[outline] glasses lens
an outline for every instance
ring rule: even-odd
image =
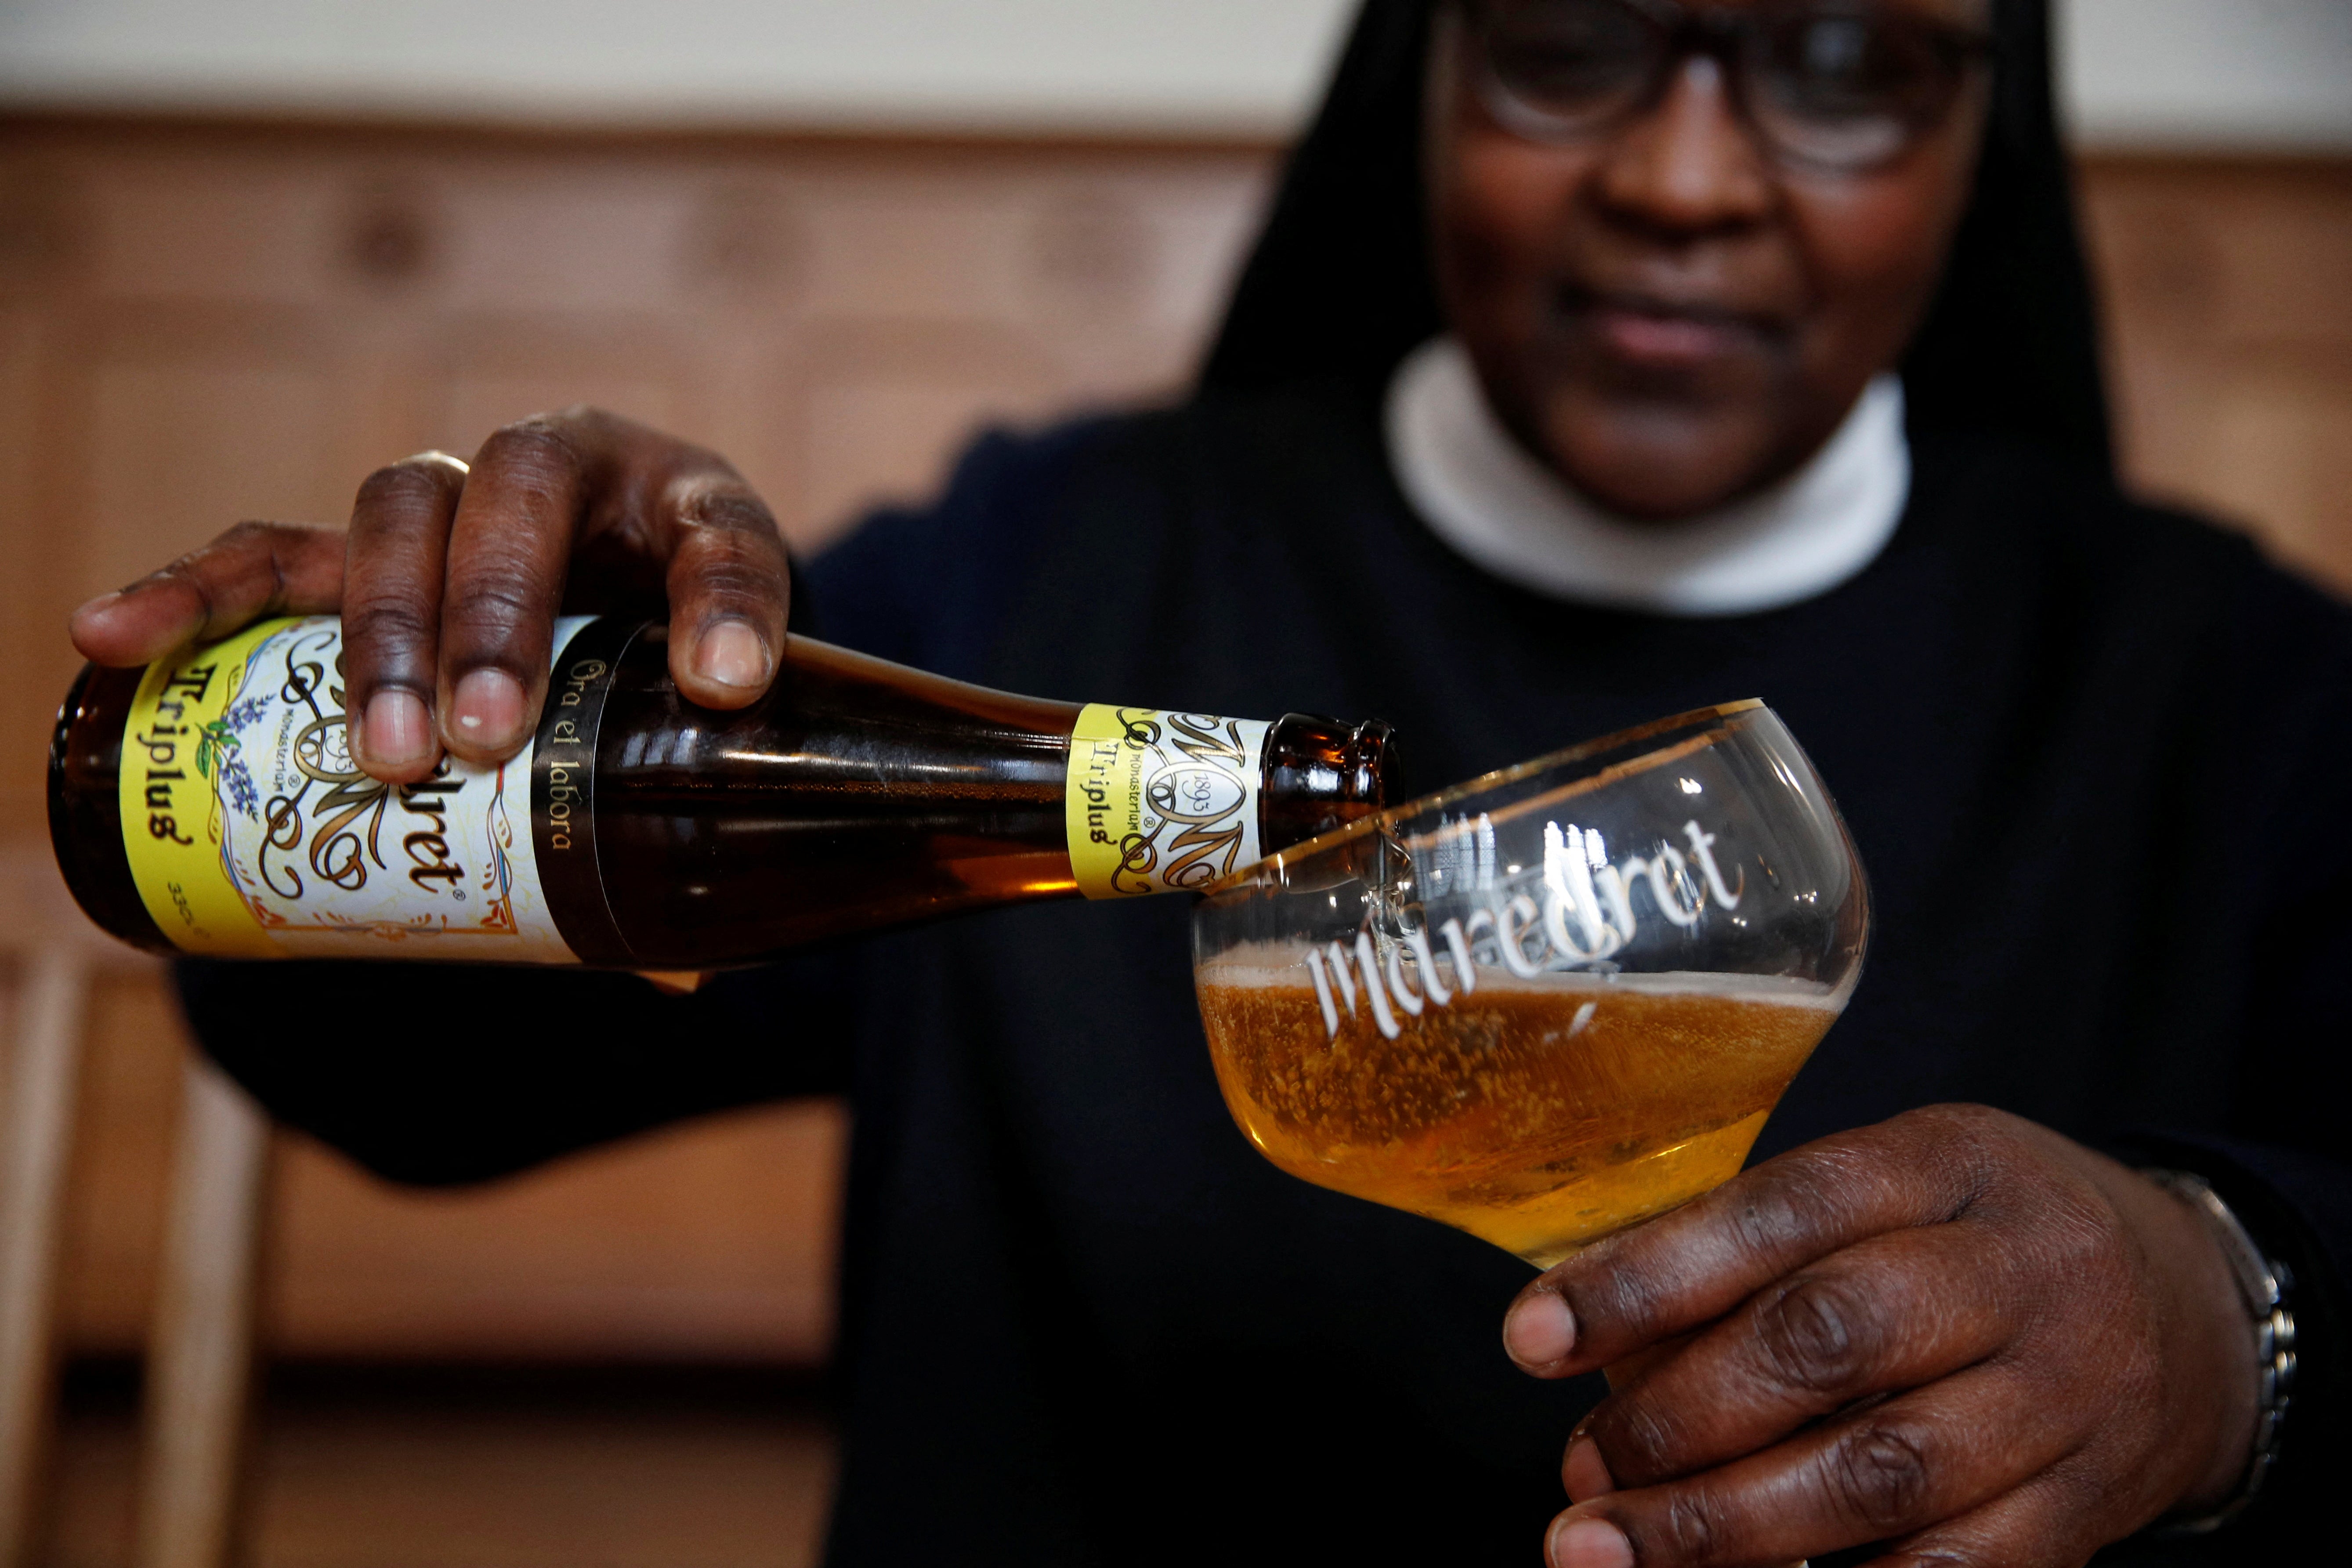
[[[1654,23],[1622,0],[1507,0],[1489,12],[1485,40],[1492,79],[1518,109],[1560,130],[1574,130],[1605,121],[1641,98],[1658,65],[1666,42]]]
[[[1762,30],[1759,67],[1752,82],[1755,111],[1771,138],[1790,153],[1811,161],[1847,168],[1875,163],[1895,156],[1949,110],[1968,63],[1963,46],[1942,31],[1914,18],[1842,8],[1800,11]]]

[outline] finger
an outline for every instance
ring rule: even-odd
[[[1633,1385],[1654,1366],[1671,1359],[1696,1335],[1684,1334],[1658,1342],[1619,1360],[1608,1363],[1602,1370],[1611,1391],[1625,1389]]]
[[[1919,1386],[1985,1359],[2013,1337],[2012,1293],[1994,1249],[1979,1226],[1966,1222],[1894,1232],[1871,1238],[1772,1284],[1736,1312],[1602,1402],[1580,1425],[1570,1446],[1570,1496],[1585,1499],[1573,1476],[1597,1462],[1618,1487],[1648,1486],[1738,1458],[1866,1397]],[[1578,1447],[1595,1449],[1580,1466]]]
[[[438,661],[438,632],[449,530],[466,482],[467,465],[441,452],[426,452],[379,469],[359,489],[349,531],[343,611],[345,698],[353,757],[372,775],[390,783],[411,783],[427,776],[441,755],[433,719]]]
[[[1865,1568],[2074,1568],[2100,1548],[2151,1522],[2136,1512],[2114,1507],[2105,1492],[2078,1474],[2079,1466],[2062,1465],[1979,1507],[1906,1538],[1867,1563]]]
[[[498,431],[481,447],[459,497],[449,535],[441,604],[439,658],[434,704],[442,744],[454,755],[477,763],[499,763],[514,754],[535,727],[547,680],[554,620],[564,589],[571,551],[586,498],[606,467],[593,434],[560,416],[526,420]]]
[[[1527,1287],[1506,1317],[1504,1346],[1524,1370],[1548,1378],[1578,1374],[1622,1359],[1647,1345],[1710,1322],[1781,1276],[1881,1232],[1956,1219],[1984,1194],[1992,1163],[1978,1149],[1997,1113],[1972,1107],[1936,1107],[1811,1144],[1749,1170],[1683,1208],[1586,1248]]]
[[[2065,1458],[2077,1440],[2071,1422],[2023,1369],[1995,1362],[1808,1430],[1759,1454],[1665,1484],[1613,1492],[1571,1509],[1556,1520],[1547,1544],[1556,1568],[1585,1568],[1600,1560],[1612,1532],[1627,1552],[1621,1562],[1691,1568],[1766,1568],[1842,1549],[1909,1535],[1978,1507]]]
[[[789,569],[781,536],[764,503],[729,468],[683,475],[672,483],[663,509],[672,537],[667,581],[671,631],[669,660],[672,678],[683,694],[702,706],[723,709],[746,707],[765,692],[772,679],[784,638],[790,586]]]
[[[151,663],[190,643],[221,637],[267,615],[333,613],[341,603],[344,545],[340,531],[307,525],[250,521],[238,524],[211,542],[118,592],[89,600],[74,612],[68,626],[72,639],[84,657],[101,666],[125,668]]]

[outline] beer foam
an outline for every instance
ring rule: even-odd
[[[1582,971],[1547,971],[1528,978],[1481,963],[1476,968],[1477,994],[1538,995],[1595,999],[1612,994],[1691,995],[1752,1004],[1838,1011],[1844,1005],[1846,992],[1823,983],[1794,976],[1696,971],[1623,972],[1603,974]],[[1196,966],[1196,984],[1234,989],[1311,987],[1305,949],[1267,942],[1243,944]],[[1451,982],[1451,959],[1443,959],[1440,973]]]

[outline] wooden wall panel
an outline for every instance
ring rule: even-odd
[[[664,333],[554,321],[519,322],[492,321],[451,332],[442,358],[426,367],[418,389],[430,414],[418,447],[438,447],[469,458],[495,428],[543,411],[584,402],[667,430],[697,424],[691,360]]]
[[[2148,492],[2206,510],[2253,531],[2283,560],[2350,595],[2352,588],[2352,162],[2168,162],[2095,161],[2084,173],[2084,206],[2110,320],[2110,356],[2125,463]]]
[[[48,513],[47,498],[39,486],[42,471],[39,450],[47,424],[39,378],[48,325],[47,313],[32,301],[12,302],[0,294],[0,550],[16,568],[0,572],[0,654],[17,676],[0,684],[0,747],[19,754],[0,759],[0,819],[12,825],[2,837],[21,838],[39,834],[37,780],[46,727],[63,689],[51,689],[53,678],[68,661],[52,647],[46,658],[32,647],[37,627],[53,620],[56,602],[42,561],[52,537],[63,531]],[[0,205],[0,224],[6,220],[5,205]]]
[[[285,1142],[271,1216],[274,1257],[266,1304],[266,1334],[276,1353],[353,1359],[390,1354],[454,1360],[595,1360],[617,1354],[686,1361],[814,1363],[830,1342],[834,1234],[845,1125],[839,1105],[823,1101],[702,1120],[479,1189],[416,1194],[373,1181],[310,1141]]]
[[[70,171],[89,232],[79,278],[59,280],[97,300],[236,302],[279,308],[335,303],[329,279],[315,264],[322,221],[334,195],[308,168],[285,161],[226,161],[166,142],[142,158],[89,165],[79,149],[66,150],[51,167]]]
[[[347,487],[335,460],[342,454],[334,367],[301,334],[231,326],[220,331],[110,332],[76,369],[85,453],[70,590],[77,596],[118,587],[219,533],[224,520],[329,518]]]
[[[59,635],[67,609],[247,515],[337,521],[370,467],[431,445],[467,455],[500,423],[550,406],[591,400],[706,442],[733,458],[806,550],[877,500],[926,494],[974,426],[1167,393],[1190,370],[1253,223],[1274,161],[1268,149],[715,139],[642,140],[0,120],[0,818],[37,833],[45,724],[75,662]],[[269,1337],[279,1354],[813,1359],[827,1334],[830,1236],[844,1128],[837,1107],[749,1112],[646,1139],[476,1193],[418,1195],[389,1189],[299,1139],[285,1142],[276,1190]],[[2352,164],[2106,159],[2085,168],[2084,198],[2108,306],[2124,451],[2140,482],[2233,518],[2306,570],[2352,588]],[[83,1348],[131,1351],[144,1329],[179,1034],[158,976],[116,985],[101,1003],[75,1213],[68,1322]]]
[[[709,1118],[482,1187],[422,1194],[379,1182],[306,1138],[281,1137],[268,1219],[270,1265],[262,1317],[273,1354],[346,1359],[399,1356],[451,1360],[589,1361],[611,1357],[803,1364],[821,1359],[830,1336],[832,1256],[845,1121],[836,1103],[814,1102]],[[79,1353],[136,1354],[145,1343],[173,1149],[182,1028],[160,968],[113,977],[94,999],[79,1142],[70,1180],[62,1320],[68,1342]],[[0,973],[0,1001],[13,1000],[12,977]]]
[[[775,370],[786,426],[796,434],[796,478],[766,492],[796,523],[797,542],[811,548],[877,501],[917,500],[938,489],[947,466],[979,423],[1042,422],[1069,395],[1055,364],[1020,334],[1000,327],[962,323],[880,322],[810,333]]]

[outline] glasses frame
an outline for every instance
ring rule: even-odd
[[[1770,27],[1795,16],[1883,16],[1885,7],[1859,0],[1787,0],[1738,9],[1673,0],[1601,0],[1636,16],[1664,42],[1648,79],[1627,101],[1588,121],[1569,122],[1513,89],[1497,69],[1492,44],[1497,16],[1525,0],[1463,0],[1462,11],[1474,46],[1475,86],[1488,111],[1511,132],[1537,143],[1562,145],[1604,141],[1660,107],[1690,61],[1705,57],[1718,68],[1732,110],[1761,150],[1780,164],[1809,172],[1844,174],[1867,173],[1897,161],[1949,120],[1974,75],[1994,62],[2000,52],[1998,39],[1984,30],[1906,14],[1904,17],[1950,65],[1954,86],[1929,112],[1903,116],[1905,133],[1899,144],[1883,154],[1848,159],[1829,157],[1788,143],[1755,108],[1759,79],[1767,71]]]

